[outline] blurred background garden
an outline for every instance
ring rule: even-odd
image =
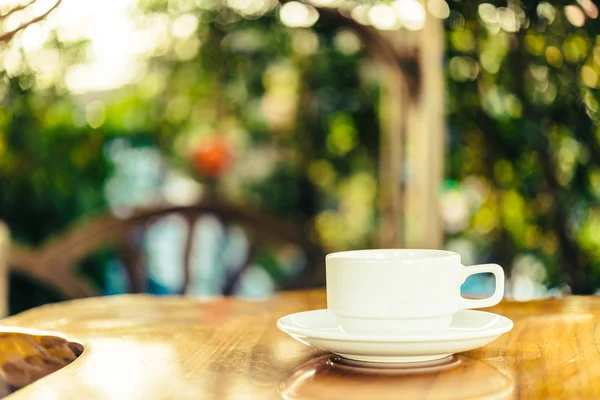
[[[443,247],[460,253],[464,264],[498,262],[508,271],[510,296],[522,300],[565,293],[595,293],[600,284],[600,116],[598,87],[600,70],[600,26],[597,6],[590,0],[549,2],[503,1],[490,3],[436,0],[353,1],[199,0],[39,0],[2,2],[0,11],[0,217],[9,227],[13,243],[21,249],[35,249],[99,214],[126,220],[140,210],[211,203],[264,215],[299,226],[308,241],[325,251],[372,247]],[[151,221],[140,238],[149,293],[179,293],[184,279],[188,294],[206,296],[222,295],[231,255],[247,252],[249,239],[243,230],[225,226],[208,215],[189,227],[176,213]],[[292,245],[258,247],[228,293],[260,298],[294,281],[310,270],[309,259]],[[103,294],[127,292],[127,269],[115,247],[103,245],[75,266],[80,275]],[[10,312],[61,299],[61,294],[15,269],[10,276]],[[184,242],[192,229],[198,245],[189,253]],[[472,292],[489,290],[485,281],[469,284]],[[182,273],[185,256],[199,274]],[[37,14],[45,17],[27,25]]]

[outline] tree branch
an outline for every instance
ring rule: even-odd
[[[10,10],[6,13],[2,15],[0,15],[0,20],[4,20],[5,19],[9,16],[16,12],[23,10],[28,7],[34,4],[37,0],[32,0],[26,4],[23,4],[15,7]]]
[[[17,28],[11,31],[0,34],[0,43],[5,43],[9,41],[21,30],[29,26],[42,20],[55,9],[56,9],[63,0],[57,0],[55,4],[47,11],[41,15],[23,24]],[[16,10],[10,10],[3,18],[7,16]],[[24,8],[30,6],[34,1],[32,2],[22,7]]]

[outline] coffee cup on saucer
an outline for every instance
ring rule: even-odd
[[[432,250],[382,249],[380,250],[360,250],[332,253],[326,256],[327,305],[329,310],[335,314],[339,327],[347,333],[366,334],[433,334],[442,332],[448,329],[454,315],[460,310],[489,307],[497,304],[501,301],[504,291],[504,271],[498,264],[487,264],[471,266],[462,266],[460,254],[450,251]],[[493,296],[483,299],[468,299],[461,296],[460,287],[468,276],[481,273],[492,273],[495,278],[495,290]]]

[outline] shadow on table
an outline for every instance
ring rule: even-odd
[[[281,382],[278,389],[284,399],[379,399],[419,398],[454,399],[458,398],[481,399],[503,399],[512,398],[514,385],[512,380],[485,362],[462,356],[452,356],[445,359],[415,366],[397,364],[389,365],[376,365],[351,361],[329,355],[312,360],[298,367],[289,378]]]

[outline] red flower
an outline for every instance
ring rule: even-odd
[[[219,138],[213,138],[202,142],[191,152],[191,161],[195,169],[199,172],[207,176],[215,178],[223,174],[230,164],[232,159],[230,148],[226,142]]]

